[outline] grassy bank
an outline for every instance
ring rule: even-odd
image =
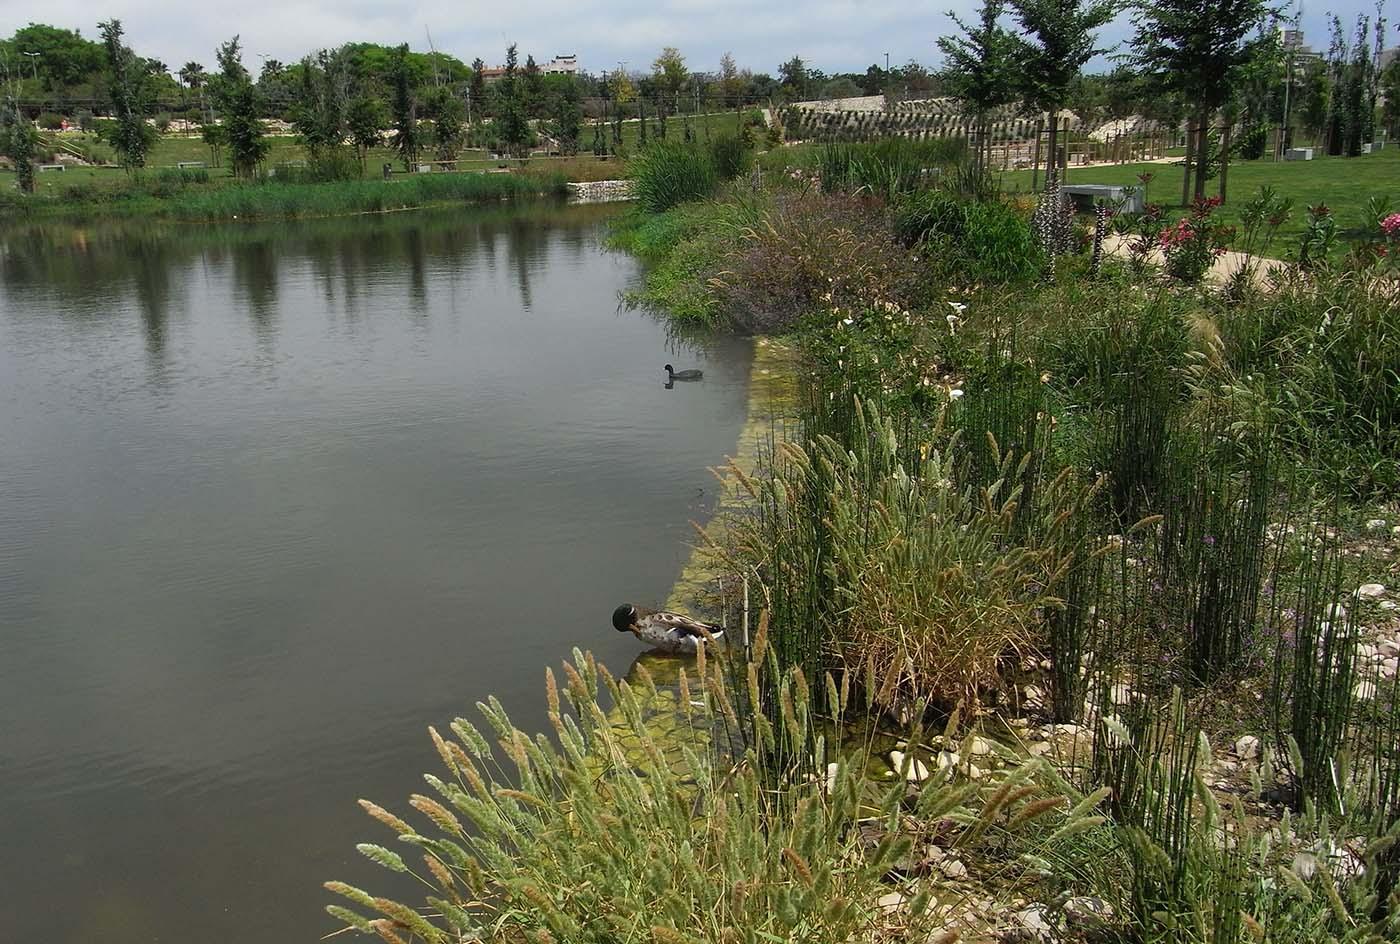
[[[443,942],[483,929],[526,940],[813,941],[1381,942],[1400,936],[1400,634],[1393,582],[1400,482],[1400,299],[1383,261],[1297,270],[1269,288],[1200,286],[1185,265],[1161,271],[1095,258],[1093,237],[1060,213],[1004,198],[992,184],[951,165],[941,175],[907,174],[901,144],[829,152],[819,180],[795,166],[756,190],[746,177],[706,198],[627,218],[614,238],[650,262],[641,300],[689,325],[781,336],[796,352],[797,418],[724,473],[728,499],[706,540],[696,607],[729,627],[731,643],[665,678],[648,668],[617,682],[581,654],[547,690],[555,740],[518,733],[492,703],[482,708],[509,765],[467,722],[434,739],[448,774],[410,804],[428,828],[372,807],[369,813],[426,855],[431,896],[419,910],[336,883],[338,920],[385,937],[397,928]],[[360,850],[395,872],[408,868],[396,853],[371,845]]]
[[[274,181],[211,186],[197,176],[187,181],[177,176],[135,182],[122,189],[71,189],[62,193],[0,194],[0,221],[52,218],[72,220],[111,217],[145,217],[189,221],[285,219],[381,212],[465,202],[483,202],[564,193],[565,176],[559,173],[545,172],[525,174],[483,174],[461,173],[408,175],[390,180],[359,180],[318,183],[283,183]]]
[[[1229,166],[1228,178],[1230,200],[1219,210],[1222,222],[1239,228],[1243,223],[1239,211],[1261,187],[1272,187],[1281,197],[1292,201],[1293,212],[1279,231],[1279,249],[1292,249],[1306,228],[1306,208],[1323,203],[1333,210],[1340,225],[1344,242],[1370,232],[1371,222],[1368,204],[1372,199],[1388,200],[1393,211],[1400,208],[1400,149],[1393,148],[1354,158],[1329,157],[1322,155],[1310,162],[1239,161]],[[1067,181],[1073,183],[1142,186],[1139,175],[1154,175],[1146,189],[1149,201],[1172,206],[1180,203],[1182,168],[1168,163],[1110,165],[1070,169]],[[1002,176],[1002,184],[1010,193],[1027,194],[1031,189],[1031,171],[1012,171]],[[1215,195],[1219,180],[1208,181],[1207,195]]]

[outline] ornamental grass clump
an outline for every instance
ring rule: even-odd
[[[335,881],[325,886],[353,906],[331,905],[328,911],[345,925],[395,943],[415,939],[434,944],[474,940],[703,942],[753,944],[856,940],[870,933],[881,880],[909,849],[909,840],[892,831],[875,848],[864,847],[857,817],[896,823],[905,794],[903,781],[871,791],[861,789],[858,766],[830,753],[835,769],[826,777],[828,748],[806,707],[805,682],[793,673],[776,680],[777,710],[763,715],[759,666],[772,664],[755,640],[755,663],[729,664],[716,654],[681,672],[676,690],[660,688],[643,667],[629,680],[616,680],[591,657],[575,652],[561,693],[551,672],[545,677],[554,739],[518,730],[494,698],[478,705],[488,732],[459,717],[446,735],[429,728],[446,774],[424,776],[433,795],[414,795],[405,818],[367,801],[361,803],[408,850],[402,854],[379,844],[361,844],[360,852],[393,873],[413,873],[428,889],[424,905],[415,907]],[[814,748],[824,777],[789,777],[758,761],[759,755],[796,754]],[[917,810],[933,816],[967,798],[949,789],[924,791]],[[843,708],[839,685],[827,678],[838,718]],[[910,903],[916,917],[930,899],[928,893]],[[738,753],[719,750],[737,734]]]
[[[1400,294],[1367,274],[1320,272],[1311,277],[1285,278],[1272,292],[1260,293],[1219,318],[1221,350],[1233,384],[1253,389],[1262,401],[1272,404],[1279,434],[1290,453],[1306,468],[1357,497],[1393,494],[1400,490],[1400,355]]]
[[[634,195],[638,205],[648,213],[662,213],[685,202],[704,199],[713,195],[719,183],[720,177],[710,152],[694,144],[664,140],[653,142],[641,151],[629,164],[629,175],[634,183]]]
[[[711,283],[737,328],[746,332],[771,335],[793,329],[806,316],[824,308],[865,306],[868,299],[879,298],[907,308],[924,292],[925,282],[914,260],[894,236],[883,207],[870,199],[840,194],[781,194],[741,236]]]
[[[945,708],[978,704],[990,689],[1000,687],[1005,657],[1039,645],[1045,610],[1063,605],[1057,590],[1071,562],[1072,522],[1089,510],[1095,486],[1069,471],[1041,475],[1032,495],[1024,484],[1034,456],[1014,454],[988,439],[996,479],[983,486],[971,485],[959,471],[957,436],[924,443],[908,466],[900,461],[899,430],[872,403],[854,405],[844,442],[823,434],[804,447],[783,443],[753,476],[734,475],[753,500],[753,509],[726,525],[730,543],[721,549],[730,571],[756,574],[765,601],[774,601],[770,631],[775,649],[807,669],[846,666],[868,679],[876,706],[896,713],[930,701]]]

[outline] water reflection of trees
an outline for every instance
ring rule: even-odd
[[[504,263],[512,274],[523,308],[532,306],[532,278],[545,268],[552,246],[578,256],[592,250],[598,237],[592,225],[616,212],[616,207],[563,207],[549,203],[274,224],[210,225],[128,222],[91,226],[36,224],[0,230],[0,299],[11,312],[34,311],[96,324],[112,319],[125,308],[113,301],[131,296],[139,308],[147,353],[154,368],[163,363],[169,346],[172,314],[189,306],[190,285],[208,280],[218,298],[219,277],[226,274],[228,296],[245,313],[264,342],[275,334],[282,282],[298,264],[305,265],[328,303],[338,302],[349,320],[366,316],[365,301],[375,288],[406,277],[406,295],[414,310],[425,314],[436,284],[461,285],[455,276]],[[57,305],[30,306],[36,292],[57,300]],[[498,243],[507,257],[498,261]]]

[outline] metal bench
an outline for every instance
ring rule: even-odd
[[[202,169],[206,167],[205,161],[181,161],[176,164],[177,169],[183,170],[186,169]]]

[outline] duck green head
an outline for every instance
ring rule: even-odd
[[[630,632],[636,618],[636,609],[634,605],[624,604],[617,607],[612,616],[612,623],[618,632]]]

